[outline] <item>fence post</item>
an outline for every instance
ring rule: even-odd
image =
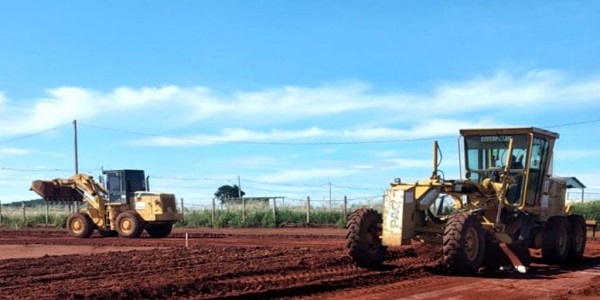
[[[273,211],[272,209],[273,216],[275,227],[277,226],[277,222],[276,205],[276,199],[278,198],[273,198]]]
[[[45,217],[45,223],[46,227],[48,227],[49,221],[49,206],[48,201],[45,201],[46,206]]]
[[[23,222],[23,226],[25,227],[26,219],[25,204],[24,200],[22,203]]]
[[[309,224],[310,224],[310,198],[311,197],[307,196],[306,208],[307,210],[306,223]]]
[[[347,196],[344,196],[343,202],[342,213],[342,217],[344,221],[347,217]]]
[[[216,226],[215,227],[216,209],[215,198],[212,198],[212,206],[211,221],[212,227],[215,228]]]
[[[242,222],[245,222],[246,216],[246,205],[245,198],[243,197],[241,197],[242,205]]]
[[[181,205],[182,221],[184,220],[184,200],[182,197],[180,200]]]

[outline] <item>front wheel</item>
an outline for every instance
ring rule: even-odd
[[[120,236],[128,238],[136,238],[140,236],[144,229],[143,222],[137,213],[133,211],[127,211],[118,215],[116,219],[116,228]]]
[[[444,264],[451,273],[464,274],[471,274],[476,273],[483,263],[485,251],[485,242],[484,233],[480,221],[475,217],[466,213],[459,213],[454,215],[450,218],[444,231],[443,242],[443,258]]]
[[[87,214],[81,213],[73,213],[67,218],[66,225],[68,230],[71,235],[77,238],[87,238],[91,236],[93,232],[94,228],[94,224],[91,218]]]
[[[383,262],[387,251],[386,247],[382,245],[381,237],[382,229],[382,216],[372,209],[363,208],[355,211],[349,216],[346,226],[347,232],[346,236],[348,252],[354,264],[360,267],[369,268],[375,268],[380,266]]]

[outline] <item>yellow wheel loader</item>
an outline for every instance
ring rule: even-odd
[[[431,178],[413,183],[406,183],[397,178],[385,192],[381,214],[372,209],[362,208],[355,211],[349,216],[346,224],[348,252],[355,265],[367,268],[376,268],[384,262],[388,246],[410,245],[412,240],[441,245],[444,266],[452,273],[463,274],[475,274],[481,267],[494,268],[511,268],[523,273],[528,269],[530,249],[541,249],[542,259],[549,263],[561,264],[582,258],[586,242],[586,226],[583,216],[570,213],[570,207],[565,202],[566,189],[576,183],[584,187],[575,177],[552,177],[552,163],[554,143],[560,134],[534,127],[522,128],[466,129],[460,130],[459,148],[465,151],[459,155],[459,165],[464,160],[464,179],[446,179],[438,168],[441,161],[441,151],[436,140],[433,149],[433,170]]]
[[[173,194],[148,192],[143,170],[112,170],[103,172],[102,178],[106,185],[96,182],[93,177],[85,174],[77,174],[67,179],[57,178],[51,181],[37,180],[32,182],[31,189],[47,201],[62,201],[75,202],[84,200],[87,204],[87,208],[69,215],[66,222],[66,227],[71,235],[78,238],[86,238],[91,236],[94,230],[98,230],[99,235],[103,237],[119,236],[129,238],[139,237],[145,230],[151,237],[160,238],[168,236],[171,232],[174,223],[182,219],[182,214],[177,212],[176,205],[176,199]]]

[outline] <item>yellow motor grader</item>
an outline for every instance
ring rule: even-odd
[[[182,219],[182,214],[176,211],[176,200],[173,194],[149,192],[146,187],[147,183],[142,170],[111,170],[104,171],[102,177],[106,182],[106,188],[101,184],[95,181],[92,176],[84,174],[77,174],[67,179],[59,178],[50,181],[38,180],[32,182],[31,189],[47,201],[60,201],[75,202],[84,200],[88,205],[83,211],[70,214],[66,222],[66,227],[71,235],[78,238],[85,238],[90,237],[96,228],[102,237],[119,236],[129,238],[139,237],[145,230],[151,237],[160,238],[168,236],[171,232],[174,223]]]
[[[526,272],[529,261],[529,248],[541,249],[542,259],[549,263],[562,264],[569,261],[581,259],[586,245],[586,225],[583,216],[570,213],[570,206],[565,204],[565,196],[569,181],[577,178],[552,177],[553,146],[560,134],[534,127],[522,128],[470,129],[460,130],[459,149],[464,149],[464,153],[459,156],[459,164],[464,158],[464,179],[446,179],[438,168],[441,160],[441,153],[438,143],[434,141],[433,172],[429,179],[412,183],[406,183],[397,178],[385,192],[382,215],[372,209],[362,208],[355,211],[348,217],[346,236],[349,255],[356,265],[368,268],[376,268],[384,262],[388,246],[410,245],[412,240],[441,245],[444,265],[450,273],[465,274],[474,274],[482,267],[506,267],[501,258],[519,272]],[[449,202],[453,205],[443,205]]]

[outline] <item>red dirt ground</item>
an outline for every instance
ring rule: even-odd
[[[561,268],[534,262],[527,274],[484,272],[476,276],[462,277],[445,274],[439,269],[439,251],[436,247],[416,244],[411,247],[390,249],[385,265],[380,270],[365,270],[353,266],[346,254],[343,229],[288,228],[284,229],[247,229],[241,230],[177,229],[170,238],[154,239],[143,237],[138,239],[104,238],[75,239],[68,236],[65,230],[55,229],[0,230],[0,299],[292,299],[498,299],[600,299],[600,242],[596,239],[590,239],[582,262]],[[188,248],[185,237],[188,233]]]

